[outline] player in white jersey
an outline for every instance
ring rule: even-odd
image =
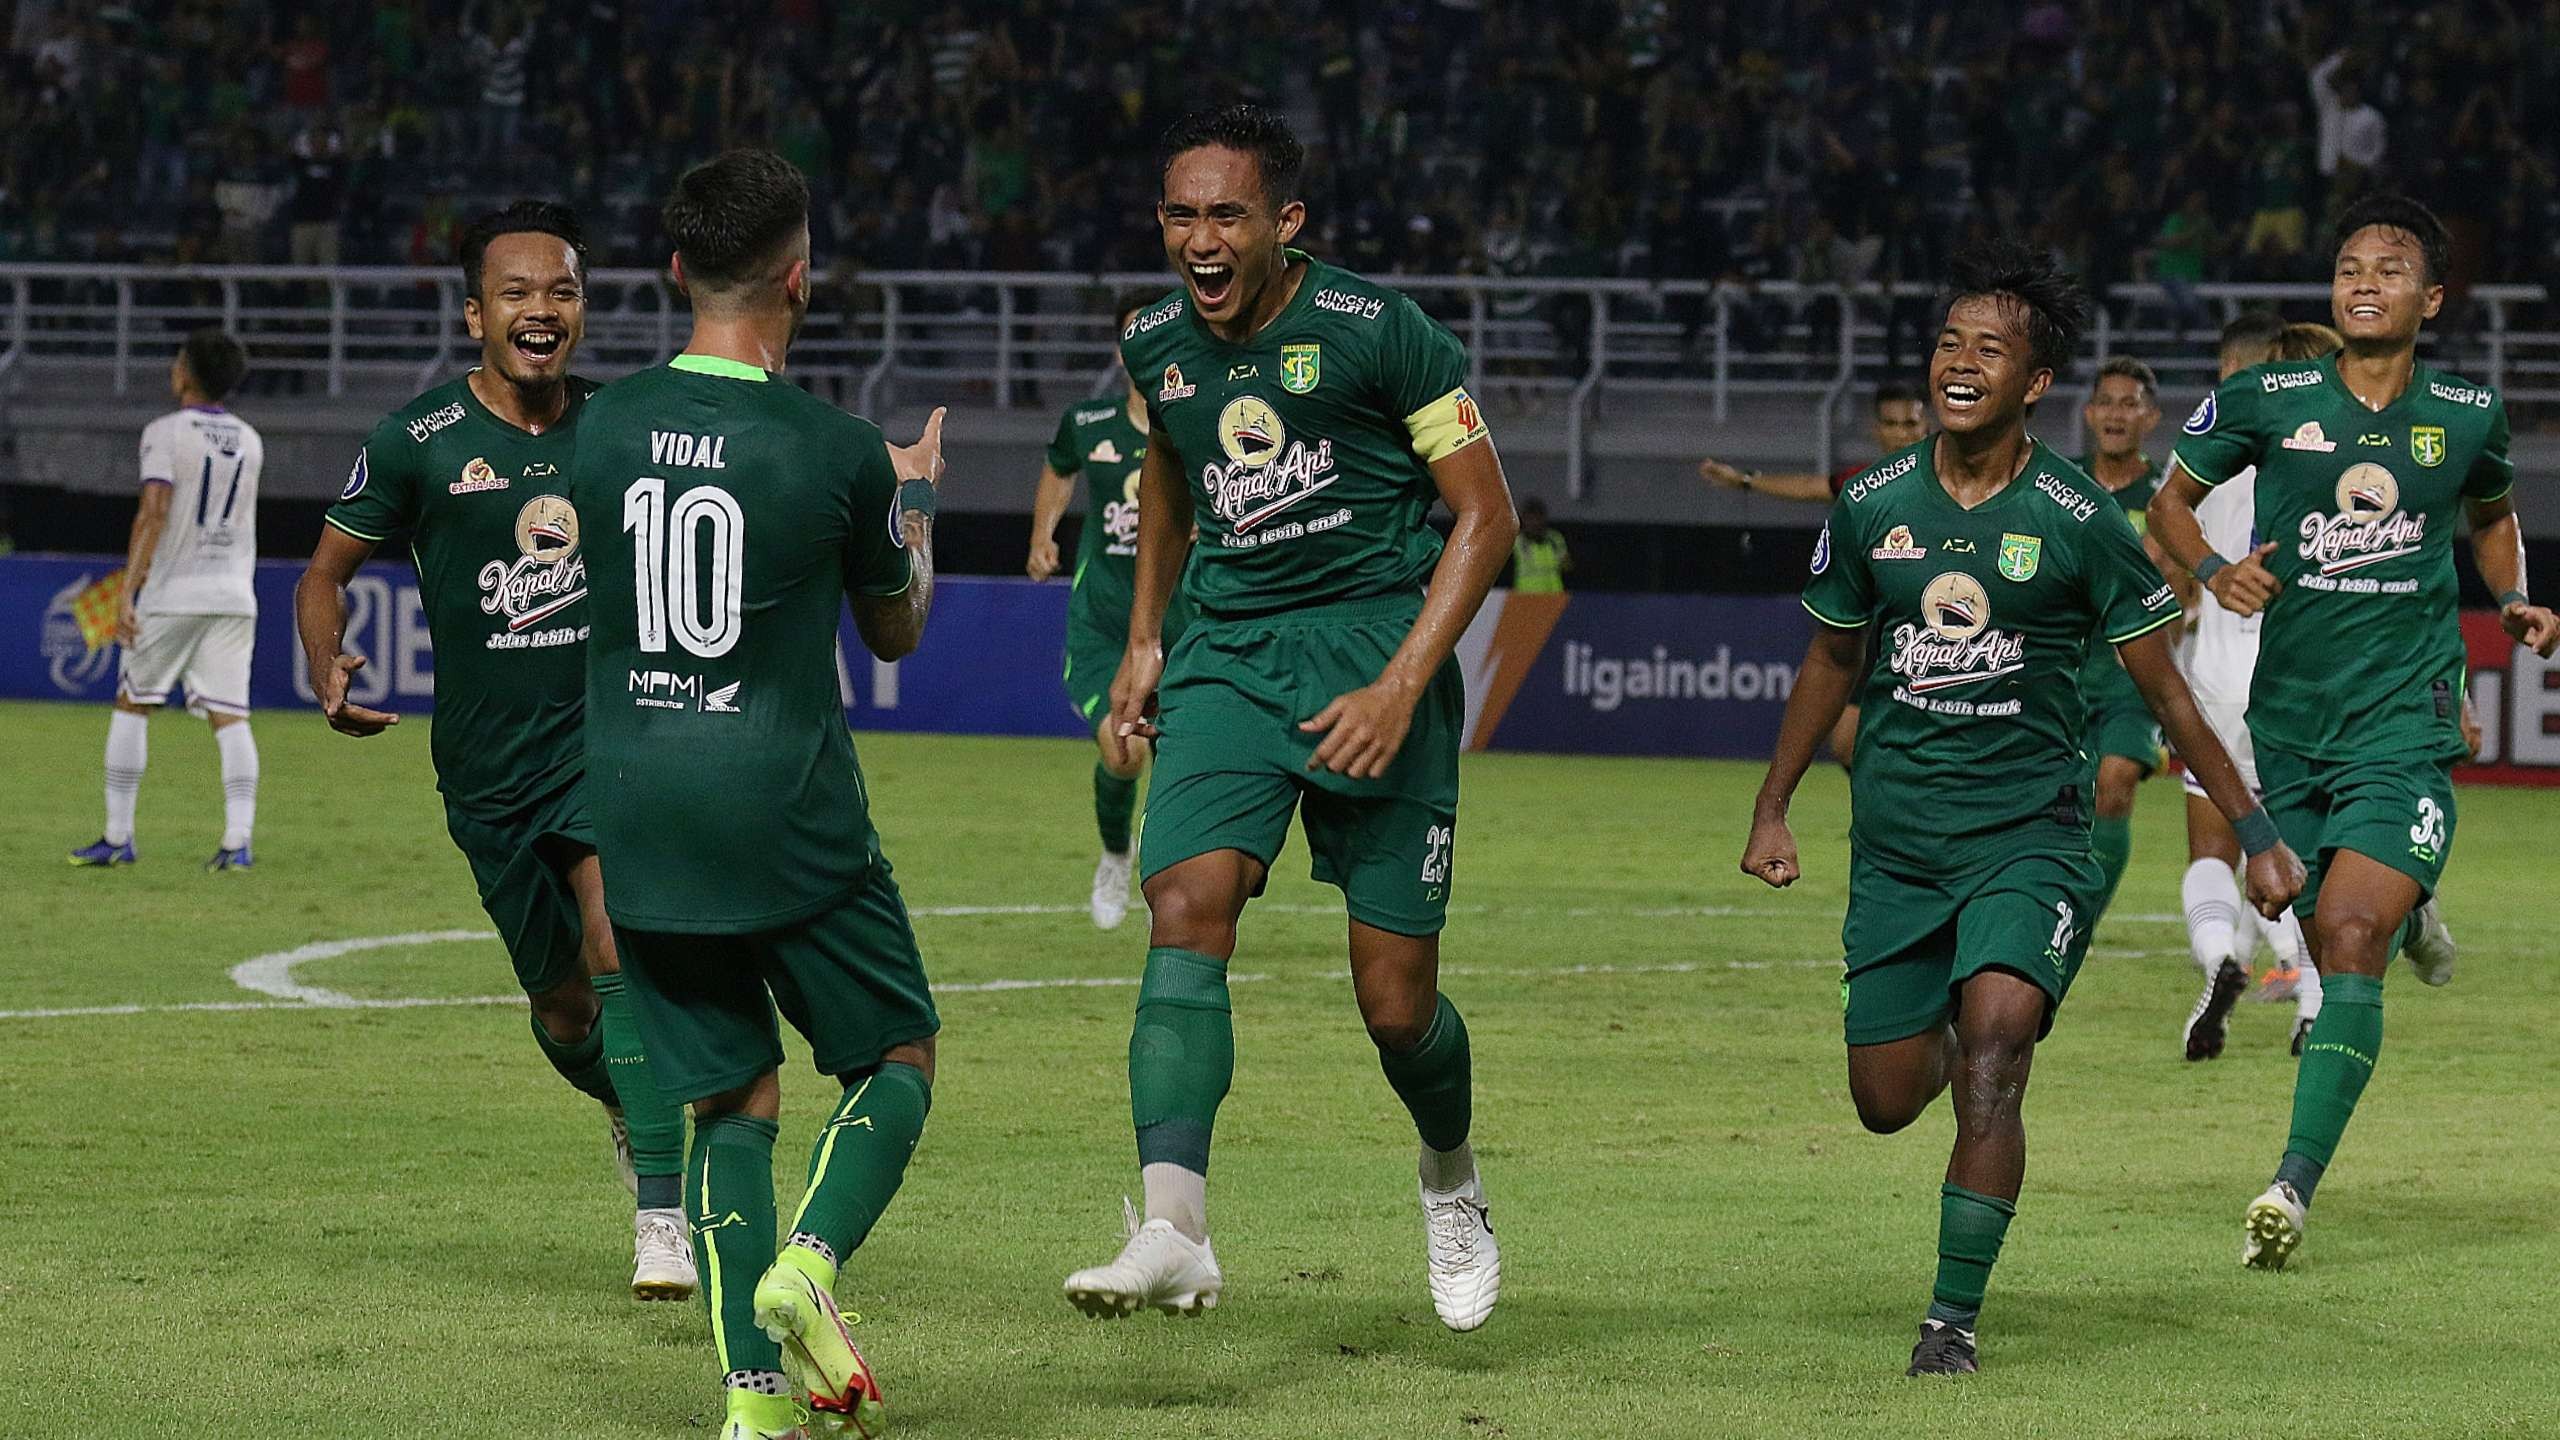
[[[216,738],[225,797],[223,833],[208,870],[249,869],[259,761],[248,722],[249,678],[255,618],[256,503],[264,450],[258,431],[223,407],[247,370],[241,344],[216,327],[190,333],[170,368],[170,388],[181,408],[152,421],[143,431],[140,448],[141,500],[131,533],[117,616],[117,636],[125,649],[105,753],[106,824],[101,840],[70,853],[74,865],[107,867],[135,862],[134,817],[147,754],[147,716],[182,689],[188,709],[209,719]]]
[[[2191,952],[2205,975],[2204,989],[2191,1012],[2183,1036],[2188,1060],[2216,1059],[2225,1047],[2230,1011],[2248,984],[2250,960],[2262,934],[2278,959],[2263,999],[2293,998],[2298,1009],[2291,1042],[2297,1056],[2320,1007],[2321,986],[2302,939],[2299,921],[2290,910],[2269,921],[2241,901],[2234,873],[2242,855],[2236,837],[2189,772],[2186,779],[2190,863],[2181,886]],[[2190,612],[2195,624],[2183,652],[2183,668],[2199,709],[2254,790],[2260,789],[2250,733],[2244,719],[2259,646],[2260,615],[2241,616],[2207,595]],[[2270,312],[2254,311],[2235,317],[2221,332],[2219,377],[2274,359],[2311,359],[2343,347],[2342,338],[2325,324],[2287,324]],[[2194,508],[2208,544],[2230,561],[2241,561],[2256,549],[2253,475],[2243,474],[2217,489]]]

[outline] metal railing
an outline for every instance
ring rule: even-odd
[[[1387,279],[1455,331],[1470,355],[1471,385],[1485,400],[1562,419],[1569,490],[1581,495],[1594,421],[1657,409],[1725,423],[1737,398],[1788,397],[1816,408],[1815,447],[1828,468],[1835,425],[1862,386],[1919,368],[1936,326],[1928,287],[1740,286],[1711,281],[1407,276]],[[461,279],[451,268],[230,266],[172,267],[0,264],[0,395],[148,395],[182,334],[214,322],[242,337],[269,383],[328,395],[414,391],[468,362]],[[883,271],[824,277],[791,361],[794,374],[865,414],[913,398],[1043,407],[1089,393],[1113,359],[1113,297],[1133,289],[1170,289],[1162,272],[1086,275],[1037,272]],[[2155,284],[2112,288],[2091,338],[2095,358],[2130,352],[2151,361],[2173,391],[2192,393],[2212,383],[2212,327],[2249,304],[2277,304],[2305,318],[2326,313],[2325,285],[2206,284],[2183,306]],[[2560,326],[2540,285],[2475,287],[2464,314],[2431,330],[2432,359],[2501,388],[2516,405],[2560,405]],[[606,378],[662,359],[682,344],[686,302],[660,271],[612,268],[592,273],[580,371]]]

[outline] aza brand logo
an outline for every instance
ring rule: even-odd
[[[1978,683],[2023,669],[2024,637],[1991,627],[1991,599],[1979,581],[1963,571],[1949,571],[1933,579],[1922,591],[1920,623],[1905,621],[1894,628],[1890,670],[1906,679],[1910,691],[1921,693]]]
[[[490,560],[478,573],[483,613],[505,617],[509,631],[520,631],[559,613],[586,595],[584,559],[579,555],[577,513],[565,498],[549,494],[533,497],[520,509],[514,525],[514,540],[520,555],[513,561]]]
[[[2380,464],[2365,462],[2350,466],[2336,482],[2334,514],[2308,513],[2301,522],[2299,556],[2319,566],[2323,576],[2333,576],[2417,552],[2424,545],[2426,517],[2400,512],[2400,489],[2393,474]]]
[[[505,477],[499,476],[483,457],[475,457],[463,467],[459,477],[448,485],[449,494],[458,495],[504,490],[512,483]]]

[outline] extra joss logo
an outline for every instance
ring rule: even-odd
[[[505,477],[499,476],[483,457],[475,457],[464,466],[458,479],[448,485],[449,494],[457,495],[506,490],[511,482]]]

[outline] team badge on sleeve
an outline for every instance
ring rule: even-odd
[[[2184,423],[2183,430],[2185,434],[2202,436],[2214,428],[2217,418],[2217,408],[2216,395],[2208,393]]]
[[[339,497],[341,501],[352,500],[364,490],[369,479],[368,459],[365,451],[361,449]]]

